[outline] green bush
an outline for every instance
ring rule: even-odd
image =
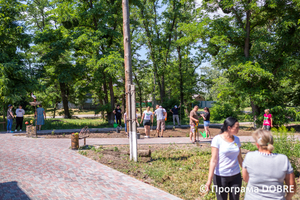
[[[241,148],[244,149],[251,151],[255,151],[258,150],[256,146],[250,142],[246,142],[248,143],[242,143]]]
[[[253,115],[251,114],[245,113],[243,114],[238,116],[238,120],[241,122],[249,122],[253,121]]]
[[[274,127],[272,130],[276,132],[273,133],[274,137],[274,153],[278,153],[286,155],[289,159],[294,170],[295,175],[297,175],[299,170],[300,165],[299,161],[300,155],[300,141],[296,138],[295,138],[293,133],[290,131],[294,131],[295,130],[288,131],[288,130],[285,126],[281,126],[276,131]]]
[[[212,120],[218,121],[223,120],[224,120],[228,117],[233,117],[237,118],[237,114],[234,110],[234,106],[228,103],[221,103],[218,102],[214,103],[212,108],[210,110]]]

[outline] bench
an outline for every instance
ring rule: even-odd
[[[79,140],[82,139],[84,139],[84,147],[86,144],[86,138],[89,137],[90,132],[88,127],[86,126],[80,131],[79,136]]]
[[[89,135],[85,136],[79,137],[79,140],[84,139],[84,146],[86,146],[86,138],[90,136]]]
[[[6,122],[4,121],[2,122],[0,122],[0,124],[3,124],[3,128],[5,131],[6,127],[5,126]]]

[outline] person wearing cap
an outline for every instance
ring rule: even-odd
[[[12,127],[14,116],[12,110],[13,106],[10,104],[8,105],[7,116],[7,131],[8,133],[10,132],[14,132],[10,129],[12,129]]]
[[[181,108],[181,103],[178,108],[177,105],[173,106],[175,107],[170,110],[170,111],[173,115],[173,124],[175,127],[175,118],[176,120],[178,125],[180,126],[179,118],[178,113],[180,106]]]
[[[155,115],[157,116],[157,133],[158,137],[163,137],[163,132],[165,128],[165,122],[167,117],[167,113],[165,109],[163,108],[161,107],[163,106],[156,105]],[[161,133],[159,136],[159,131],[161,131]]]

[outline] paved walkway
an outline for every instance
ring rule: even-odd
[[[70,150],[70,139],[55,139],[33,138],[27,138],[23,136],[12,136],[12,134],[0,134],[0,199],[6,200],[15,199],[73,199],[137,199],[180,199],[172,195],[110,168],[79,154],[75,151]],[[173,138],[161,138],[139,139],[137,144],[149,144],[190,143],[187,137],[175,137]],[[87,138],[87,145],[128,144],[128,138]],[[240,136],[241,142],[253,141],[252,136]],[[201,139],[201,142],[211,142],[207,139]],[[83,141],[79,142],[83,145]]]
[[[50,139],[37,138],[15,137],[10,134],[0,134],[1,143],[0,148],[0,199],[6,200],[13,199],[72,199],[127,199],[180,199],[172,195],[110,168],[79,154],[75,151],[69,150],[70,140]],[[93,138],[87,141],[93,141]]]

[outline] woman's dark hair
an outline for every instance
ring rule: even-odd
[[[221,128],[221,133],[226,132],[224,131],[228,131],[228,127],[233,127],[236,122],[237,122],[239,121],[235,118],[233,117],[230,117],[226,118]]]
[[[205,107],[204,110],[208,110],[206,111],[210,112],[208,107]]]
[[[41,103],[39,106],[40,107],[42,107]]]

